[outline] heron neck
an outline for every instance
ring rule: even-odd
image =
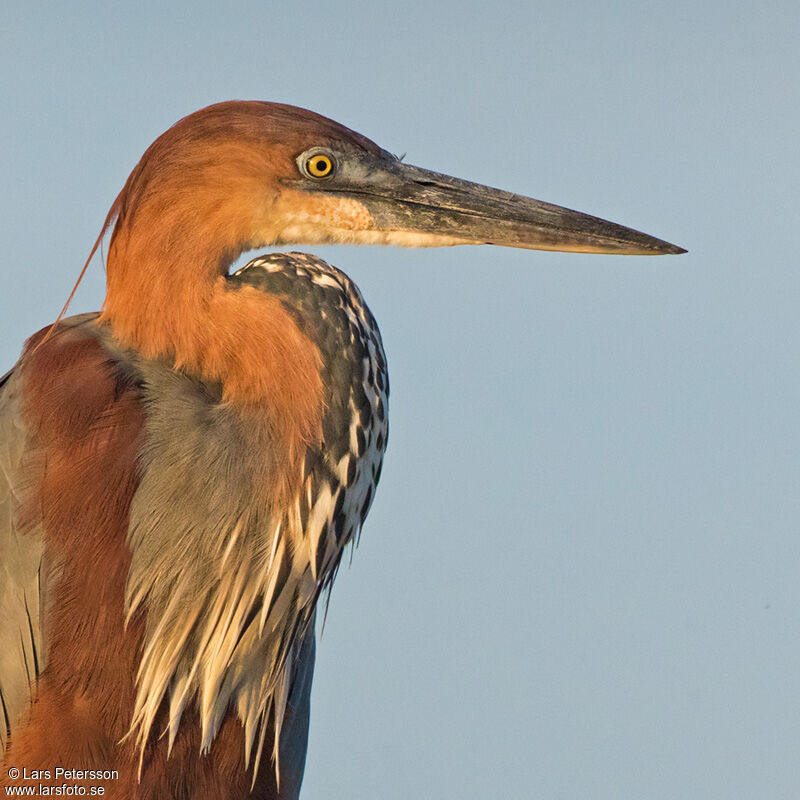
[[[168,359],[175,367],[205,380],[221,382],[224,401],[247,413],[270,419],[277,440],[282,442],[286,464],[295,465],[308,443],[320,441],[323,404],[322,358],[316,345],[303,333],[277,297],[251,287],[231,288],[223,272],[242,247],[214,247],[201,230],[189,246],[152,238],[142,241],[126,235],[116,235],[109,252],[107,294],[100,320],[108,322],[116,338],[150,359]]]

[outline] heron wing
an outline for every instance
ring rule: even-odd
[[[44,666],[45,654],[42,626],[43,591],[42,564],[44,546],[41,528],[37,525],[22,526],[18,520],[23,480],[23,461],[29,446],[29,436],[23,420],[20,405],[21,377],[17,368],[5,375],[0,381],[0,753],[4,752],[15,726],[24,716],[35,695],[37,678]]]
[[[92,381],[105,374],[109,365],[141,394],[148,419],[146,444],[153,450],[153,425],[162,404],[167,417],[165,435],[171,440],[189,440],[191,436],[179,436],[175,425],[188,395],[180,395],[175,402],[159,394],[158,370],[167,373],[164,383],[177,382],[187,393],[186,378],[162,365],[150,365],[121,351],[107,332],[92,324],[94,314],[62,320],[59,333],[50,340],[57,345],[63,335],[79,351],[70,358],[50,355],[54,373],[40,367],[34,382],[30,349],[23,370],[19,365],[0,381],[0,701],[0,756],[8,748],[10,739],[28,723],[31,704],[37,696],[37,678],[44,672],[45,679],[60,664],[60,676],[84,669],[85,675],[93,674],[92,653],[97,651],[97,642],[83,642],[86,657],[79,663],[62,664],[63,651],[48,654],[47,627],[55,624],[52,607],[63,564],[48,585],[48,562],[55,557],[45,539],[37,508],[28,508],[36,488],[54,465],[44,444],[61,430],[42,432],[42,421],[30,413],[33,402],[41,419],[68,417],[76,408],[105,409],[108,402],[116,403],[117,382],[103,381],[100,401],[93,397]],[[282,799],[298,797],[307,748],[309,705],[314,659],[314,627],[311,623],[297,642],[279,752]],[[105,414],[96,427],[98,447],[88,447],[88,456],[62,459],[76,483],[96,493],[102,483],[104,455],[110,448],[115,459],[129,459],[132,450],[110,434],[110,418]],[[186,498],[170,503],[169,480],[160,482],[162,491],[149,498],[142,490],[156,468],[145,459],[139,463],[140,474],[136,496],[140,503],[151,500],[157,515],[165,516],[173,504],[187,510]],[[212,460],[206,478],[225,489],[214,496],[223,516],[237,485],[246,485],[247,462],[238,480],[219,470],[225,468]],[[200,459],[214,437],[214,426],[201,430],[206,445],[187,464]],[[265,762],[259,774],[265,787],[270,783],[272,771]],[[162,545],[176,541],[180,529],[170,526]],[[204,508],[202,489],[207,484],[199,479],[201,485],[186,489],[201,493],[195,504]],[[93,570],[96,566],[83,550],[76,558]],[[201,517],[197,530],[207,530],[209,521]],[[85,350],[85,344],[92,339],[101,347]],[[236,714],[235,706],[225,706],[224,713]],[[184,563],[179,548],[174,560]],[[38,691],[41,706],[44,683]],[[247,491],[240,502],[249,503]],[[215,410],[213,398],[205,400]],[[183,735],[193,733],[184,725]],[[40,396],[45,386],[50,394]],[[119,677],[132,680],[133,674]],[[219,434],[224,442],[225,428]],[[170,597],[176,592],[170,584]],[[156,609],[147,606],[148,615]],[[195,399],[205,392],[197,390]]]

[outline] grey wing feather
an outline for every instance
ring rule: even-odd
[[[21,415],[21,377],[18,368],[0,379],[0,763],[16,724],[23,719],[35,695],[37,678],[44,666],[45,650],[41,620],[42,602],[41,570],[44,546],[42,531],[37,527],[21,530],[16,518],[21,499],[23,458],[30,440]]]
[[[301,787],[307,753],[310,713],[310,699],[315,660],[316,640],[313,618],[298,648],[298,654],[288,701],[288,713],[281,735],[279,754],[279,768],[281,797],[291,800],[297,800]]]

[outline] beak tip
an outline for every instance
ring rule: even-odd
[[[664,249],[664,254],[674,254],[678,255],[687,253],[688,251],[685,249],[676,245],[668,244]]]

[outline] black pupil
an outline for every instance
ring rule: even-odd
[[[327,171],[328,165],[326,159],[321,157],[317,159],[316,158],[313,165],[317,172],[323,172]]]

